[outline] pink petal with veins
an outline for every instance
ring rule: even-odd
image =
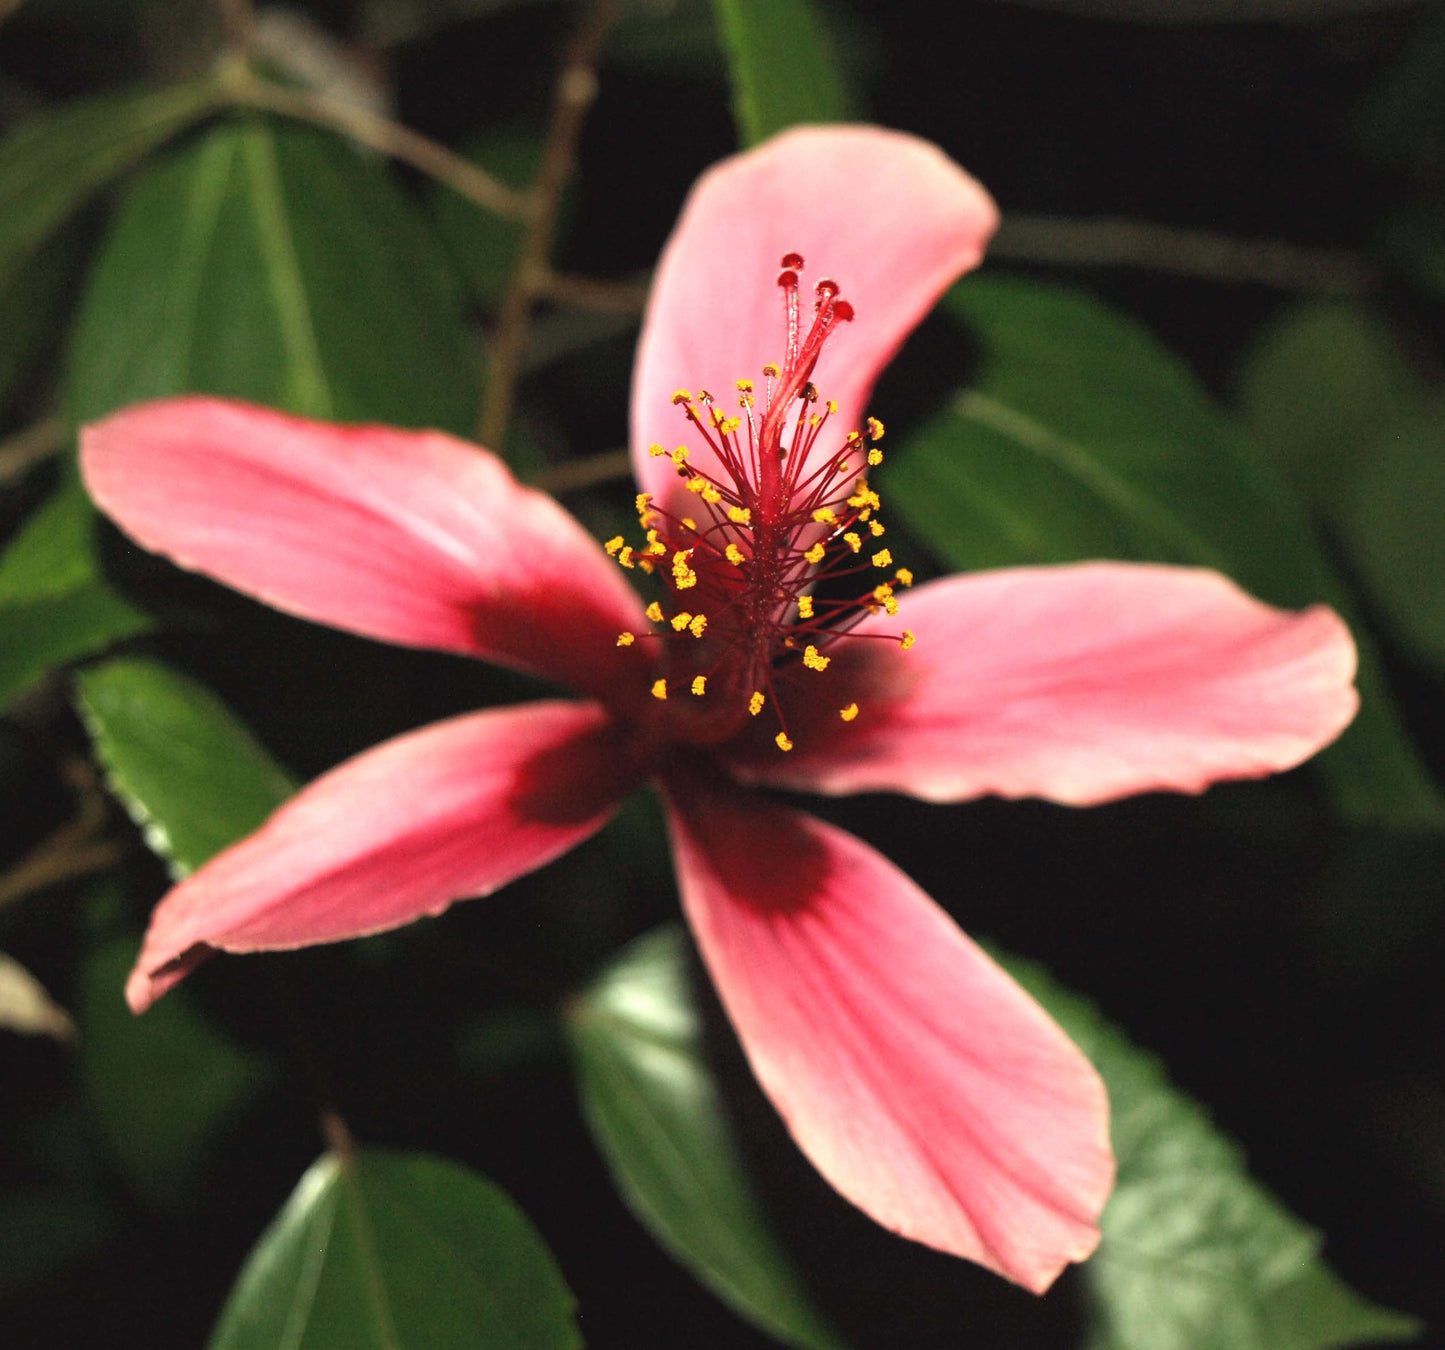
[[[617,633],[643,624],[640,603],[594,540],[551,497],[520,485],[500,461],[484,450],[440,433],[315,423],[251,405],[208,398],[182,398],[141,405],[116,414],[81,432],[81,470],[96,502],[141,544],[290,613],[390,642],[461,652],[532,671],[579,690],[620,697],[643,682],[645,661],[632,650],[617,649]]]
[[[689,444],[694,465],[709,469],[714,459],[670,399],[676,388],[710,389],[725,412],[733,413],[737,379],[756,381],[761,405],[764,365],[784,358],[785,332],[781,294],[775,283],[782,255],[797,250],[807,262],[801,278],[806,297],[824,276],[839,283],[857,318],[835,330],[814,377],[823,396],[840,404],[826,448],[835,450],[844,432],[859,425],[865,399],[881,369],[954,278],[977,264],[998,217],[987,191],[935,146],[911,135],[865,126],[833,126],[792,130],[708,170],[694,186],[656,271],[634,371],[632,417],[634,466],[640,485],[665,500],[677,482],[671,461],[649,457],[648,443]]]
[[[785,757],[752,747],[738,771],[749,780],[827,793],[893,790],[947,802],[991,793],[1085,805],[1151,790],[1197,792],[1219,780],[1257,777],[1294,767],[1336,738],[1356,713],[1354,644],[1342,620],[1324,606],[1293,614],[1262,604],[1216,572],[1167,566],[1101,562],[1069,566],[1014,569],[947,578],[904,592],[899,616],[874,615],[855,628],[856,634],[917,633],[912,651],[873,637],[846,638],[829,649],[836,657],[823,677],[801,674],[792,686],[813,696],[787,706],[797,750]],[[835,709],[857,700],[858,719],[843,726]]]
[[[742,793],[673,780],[671,822],[683,903],[708,968],[755,1072],[801,1149],[840,1193],[894,1232],[982,1264],[1037,1293],[1047,1288],[1067,1263],[1086,1259],[1099,1241],[1097,1221],[1114,1179],[1105,1088],[1090,1064],[1044,1012],[911,881],[861,840],[810,817]]]
[[[617,730],[599,704],[546,701],[461,716],[388,741],[325,774],[280,808],[262,828],[221,854],[173,889],[157,907],[126,993],[133,1010],[142,1011],[216,949],[234,952],[286,949],[371,934],[440,913],[457,899],[484,895],[556,858],[599,829],[637,779]]]

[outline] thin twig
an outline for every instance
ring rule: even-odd
[[[110,816],[107,801],[90,766],[81,760],[72,760],[63,765],[63,773],[78,796],[78,810],[74,818],[53,832],[10,869],[0,875],[0,907],[47,887],[106,869],[121,860],[126,850],[125,840],[102,835]]]
[[[7,485],[19,479],[37,464],[54,455],[63,448],[66,438],[66,425],[62,419],[53,417],[37,422],[0,442],[0,485]]]
[[[500,311],[493,337],[487,395],[477,431],[481,443],[499,447],[505,435],[526,346],[532,306],[545,289],[551,272],[548,266],[564,187],[572,174],[580,132],[598,89],[597,69],[605,36],[616,14],[616,0],[593,0],[570,44],[555,86],[551,116],[537,176],[529,194],[531,208],[525,241]]]
[[[565,462],[548,468],[536,475],[534,485],[554,495],[583,490],[607,482],[629,477],[633,471],[629,450],[619,449]]]
[[[1131,267],[1224,282],[1261,284],[1284,290],[1357,295],[1373,289],[1375,278],[1365,259],[1346,251],[1303,247],[1279,242],[1242,239],[1208,232],[1124,219],[1080,219],[1019,213],[1007,216],[989,249],[990,258],[1068,266]]]
[[[471,161],[403,125],[337,99],[299,89],[285,88],[257,78],[240,66],[227,68],[223,90],[233,103],[312,123],[338,132],[389,157],[405,162],[438,180],[483,209],[508,219],[521,219],[527,216],[527,201]]]
[[[577,275],[551,272],[544,279],[541,292],[545,297],[564,307],[610,313],[640,316],[645,308],[649,289],[646,284],[603,280]]]

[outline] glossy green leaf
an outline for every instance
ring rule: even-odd
[[[93,511],[79,484],[64,486],[32,515],[0,557],[0,708],[9,703],[49,670],[100,651],[120,639],[142,632],[150,626],[150,619],[119,596],[102,579],[95,549]]]
[[[836,51],[819,8],[808,0],[714,0],[714,6],[728,60],[733,91],[734,116],[742,142],[751,145],[796,124],[842,121],[849,116],[851,101]]]
[[[39,245],[98,190],[168,139],[216,107],[216,86],[208,79],[160,89],[134,89],[70,103],[27,121],[0,142],[0,277],[0,292]]]
[[[183,991],[175,991],[138,1019],[128,1010],[121,993],[136,953],[135,940],[120,937],[95,951],[83,964],[76,1014],[80,1029],[81,1069],[88,1103],[100,1121],[112,1158],[136,1193],[161,1210],[178,1210],[197,1198],[198,1181],[210,1161],[218,1130],[275,1079],[275,1067],[267,1057],[235,1047],[194,1012]]]
[[[1096,1065],[1108,1088],[1112,1112],[1112,1137],[1119,1168],[1116,1188],[1102,1219],[1102,1245],[1082,1270],[1095,1320],[1090,1350],[1314,1350],[1411,1339],[1421,1330],[1415,1320],[1372,1304],[1346,1287],[1319,1258],[1320,1238],[1249,1177],[1240,1149],[1215,1128],[1202,1108],[1171,1086],[1161,1065],[1101,1018],[1090,1003],[1060,987],[1038,965],[995,954],[1008,971],[1041,1003]]]
[[[703,1051],[700,1020],[688,984],[685,934],[671,927],[649,935],[629,947],[572,1006],[568,1018],[584,1112],[624,1199],[661,1244],[731,1307],[789,1345],[826,1348],[838,1344],[812,1308],[788,1258],[772,1234],[751,1183]]]
[[[984,360],[974,385],[923,427],[891,458],[884,486],[911,529],[951,565],[965,569],[1110,557],[1200,565],[1224,571],[1266,600],[1295,609],[1324,600],[1350,619],[1360,651],[1361,711],[1352,727],[1318,761],[1340,810],[1353,817],[1440,824],[1445,808],[1401,727],[1351,596],[1326,563],[1289,488],[1182,365],[1141,327],[1079,292],[1013,278],[973,278],[950,293],[946,307],[981,340]]]
[[[68,403],[76,421],[91,420],[133,400],[191,392],[249,398],[312,416],[469,431],[476,411],[476,375],[459,286],[439,243],[380,161],[366,158],[339,139],[310,129],[247,118],[226,122],[150,166],[134,181],[107,235],[83,302],[68,366]]]
[[[143,832],[149,846],[169,861],[176,875],[184,875],[233,842],[256,829],[295,788],[293,781],[213,692],[155,660],[123,657],[87,669],[77,679],[79,706],[110,785]]]
[[[1243,364],[1238,379],[1239,407],[1261,449],[1279,464],[1306,502],[1326,519],[1335,522],[1351,494],[1356,473],[1366,459],[1365,446],[1377,440],[1384,429],[1422,409],[1426,391],[1387,324],[1369,309],[1355,303],[1315,301],[1292,305],[1266,329]]]
[[[582,1345],[573,1317],[574,1300],[543,1241],[516,1206],[494,1185],[459,1165],[429,1156],[364,1149],[345,1154],[327,1153],[311,1167],[246,1262],[211,1338],[209,1350],[332,1350],[449,1350],[480,1345],[492,1350],[565,1350]]]

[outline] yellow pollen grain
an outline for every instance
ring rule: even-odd
[[[821,507],[813,512],[812,519],[819,524],[836,524],[837,518],[831,508],[825,507]]]
[[[826,551],[822,542],[820,540],[807,550],[804,554],[806,561],[815,565],[822,562]]]
[[[706,677],[702,675],[698,675],[693,680],[691,684],[691,691],[694,696],[703,696],[705,692],[706,682]]]
[[[856,429],[848,432],[845,438],[845,445],[851,445],[862,439],[861,435]]]
[[[671,400],[674,405],[679,405],[690,403],[693,397],[690,391],[684,388],[679,388],[672,395]]]
[[[686,445],[678,445],[671,453],[671,458],[673,462],[677,467],[681,467],[685,466],[689,453],[688,449]]]
[[[900,585],[907,587],[912,586],[914,579],[914,575],[909,568],[899,568],[895,574],[895,581]]]
[[[678,590],[688,589],[696,585],[697,578],[695,573],[689,570],[685,573],[681,574],[674,572],[674,583]]]
[[[635,641],[635,634],[629,631],[623,631],[618,635],[616,645],[619,647],[630,647]]]
[[[805,595],[798,598],[798,608],[799,616],[804,619],[810,619],[814,616],[813,603],[813,596]]]
[[[723,435],[728,436],[734,435],[741,428],[742,422],[740,418],[733,416],[720,423],[720,429]]]
[[[666,545],[660,540],[652,540],[645,549],[645,553],[651,556],[665,556],[667,549]]]
[[[857,553],[861,550],[861,538],[856,532],[850,531],[843,535],[844,542],[848,545],[852,552]]]
[[[688,491],[695,494],[702,494],[708,485],[706,480],[700,477],[696,477],[689,480],[686,485]]]
[[[720,501],[722,495],[720,491],[710,483],[705,483],[702,491],[702,495],[705,502],[714,505]]]
[[[768,378],[777,378],[780,374],[780,369],[775,363],[767,363],[762,369],[762,374]]]
[[[830,415],[835,415],[838,411],[838,403],[834,399],[829,399],[826,404],[827,410]]]
[[[755,691],[751,696],[748,706],[748,710],[751,716],[757,716],[765,705],[765,697],[761,691]]]
[[[632,569],[635,565],[633,559],[633,550],[631,546],[624,546],[617,555],[617,561],[625,568]]]
[[[745,378],[737,380],[735,386],[736,390],[742,393],[752,393],[755,387],[753,381]]]
[[[780,731],[775,737],[775,742],[780,750],[784,752],[792,751],[793,743],[784,732]]]
[[[652,443],[649,447],[649,455],[654,458],[666,456],[669,452],[663,445],[656,443]]]
[[[815,428],[821,425],[822,417],[817,414],[811,414],[808,420],[809,426]]]
[[[683,611],[672,617],[670,621],[672,627],[675,631],[679,632],[688,627],[691,622],[693,617],[691,613]]]
[[[845,722],[852,722],[858,716],[859,710],[859,706],[855,701],[848,705],[839,711],[840,718]]]
[[[725,556],[728,562],[736,567],[740,567],[745,560],[744,555],[736,544],[730,542],[725,549]]]
[[[666,700],[668,696],[667,683],[665,679],[659,679],[652,684],[651,692],[653,697],[659,700]]]
[[[751,522],[751,513],[750,508],[738,506],[731,506],[727,512],[729,520],[736,524],[748,526]]]
[[[885,548],[873,554],[871,558],[872,565],[879,568],[884,568],[890,566],[893,560],[889,549]]]
[[[870,532],[874,537],[878,537],[885,533],[885,528],[880,521],[875,519],[869,523]]]
[[[914,646],[916,639],[915,634],[910,630],[904,630],[900,639],[900,648],[905,651],[909,650]]]
[[[883,452],[875,446],[868,450],[867,463],[872,467],[876,467],[882,463],[884,458]]]
[[[831,658],[822,656],[815,645],[810,644],[804,649],[803,664],[809,668],[820,672],[826,669],[830,663]]]
[[[664,615],[659,602],[654,601],[646,608],[645,615],[652,623],[658,623],[663,621]]]
[[[640,514],[646,512],[649,505],[653,498],[652,494],[648,492],[638,493],[635,499],[635,509]]]
[[[623,547],[625,541],[623,536],[619,535],[607,540],[604,545],[604,549],[609,556],[615,556],[619,550]]]
[[[708,621],[706,615],[702,614],[695,615],[688,627],[694,638],[701,638],[706,628]]]
[[[883,423],[875,417],[868,417],[867,424],[870,438],[875,442],[879,440],[883,437],[885,430]]]

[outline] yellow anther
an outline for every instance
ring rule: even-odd
[[[860,481],[856,486],[855,494],[847,499],[849,505],[856,509],[863,508],[880,509],[881,501],[877,494],[867,486],[866,482]]]
[[[679,405],[690,403],[693,397],[689,390],[683,388],[679,388],[672,395],[671,400],[674,405]]]
[[[914,646],[916,639],[915,634],[910,630],[904,630],[900,639],[900,645],[903,651],[909,650]]]
[[[661,514],[655,511],[650,510],[639,513],[639,525],[644,529],[648,529],[661,519]]]
[[[705,502],[715,505],[721,500],[722,495],[720,491],[710,483],[705,482],[704,486],[702,490],[702,495]]]
[[[635,499],[635,509],[640,514],[646,512],[649,504],[653,499],[653,494],[646,492],[638,493]]]
[[[692,620],[693,616],[688,612],[682,611],[672,617],[670,621],[672,627],[675,631],[679,632],[688,627]]]
[[[688,565],[689,551],[681,550],[674,553],[672,563],[672,572],[675,585],[677,589],[686,589],[695,585],[697,580],[695,572]]]
[[[627,647],[632,645],[635,641],[635,634],[629,631],[623,631],[618,636],[616,645],[619,647]]]
[[[668,550],[666,546],[661,540],[654,540],[647,545],[645,552],[651,556],[664,556]]]
[[[657,679],[652,686],[651,692],[653,697],[660,700],[666,700],[668,696],[667,683],[665,679]]]
[[[876,467],[882,463],[884,458],[883,452],[875,446],[869,449],[867,457],[867,463],[872,467]]]
[[[706,480],[701,477],[694,477],[687,482],[686,486],[688,491],[697,494],[702,494],[708,485]]]
[[[810,619],[814,616],[813,603],[813,597],[809,595],[804,595],[799,597],[797,601],[799,616],[804,619]]]
[[[831,658],[822,656],[815,645],[810,644],[804,649],[803,664],[809,668],[820,672],[826,669],[830,662]]]
[[[711,405],[714,401],[713,396],[710,391],[705,388],[700,388],[698,392],[698,401],[706,405]]]
[[[645,616],[653,623],[663,622],[664,616],[660,603],[655,600],[646,607]]]
[[[775,742],[780,750],[786,752],[790,751],[793,747],[793,743],[784,732],[780,731],[775,737]]]
[[[875,417],[868,417],[867,423],[870,439],[876,442],[883,437],[885,430],[883,423]]]
[[[609,556],[615,556],[619,550],[623,547],[625,541],[623,536],[618,535],[607,541],[604,545],[604,549]]]
[[[755,691],[751,696],[748,706],[748,710],[751,715],[756,716],[762,709],[765,703],[765,697],[761,691]]]
[[[702,675],[698,675],[693,680],[691,686],[691,691],[694,696],[704,696],[706,684],[706,677]]]
[[[820,541],[805,551],[804,556],[807,562],[815,565],[822,562],[826,551],[822,542]]]
[[[762,369],[762,374],[768,378],[778,378],[780,375],[780,368],[775,364],[770,362],[764,365]]]
[[[835,514],[830,507],[821,507],[814,511],[812,515],[812,519],[819,524],[834,524],[838,521]]]
[[[891,585],[884,583],[876,587],[872,593],[874,600],[883,606],[886,613],[890,616],[896,615],[898,611],[898,602],[895,597]]]
[[[881,568],[890,566],[892,562],[892,557],[889,549],[885,548],[872,555],[871,560],[873,566]]]
[[[687,517],[683,517],[681,523],[687,530],[696,532],[697,528],[697,523],[693,518]]]
[[[830,415],[836,414],[838,411],[838,405],[836,401],[837,400],[829,399],[826,404],[827,410]]]
[[[748,526],[751,522],[751,513],[750,508],[738,506],[731,506],[727,512],[729,520],[736,524]]]
[[[719,423],[719,429],[723,435],[728,436],[735,434],[741,428],[742,422],[740,418],[733,416]]]
[[[810,381],[805,383],[798,397],[807,402],[812,403],[817,401],[819,397],[819,393],[815,384]]]
[[[810,427],[816,428],[821,425],[822,417],[816,413],[809,416],[808,422]]]
[[[862,440],[861,435],[856,429],[848,432],[845,438],[845,444],[850,445]]]
[[[631,569],[635,566],[633,555],[634,552],[631,546],[624,546],[617,555],[617,561],[625,568]]]
[[[858,553],[861,549],[861,538],[856,532],[850,531],[843,535],[843,539],[853,553]]]
[[[649,453],[651,457],[662,457],[669,453],[665,447],[657,443],[652,443],[649,447]]]
[[[644,556],[637,559],[637,566],[647,574],[650,575],[654,574],[655,566],[651,559]]]
[[[701,638],[706,628],[708,621],[706,615],[702,614],[695,615],[688,626],[689,630],[695,638]]]
[[[856,702],[852,702],[847,706],[841,709],[839,714],[841,719],[845,722],[851,722],[857,718],[859,711],[859,706]]]
[[[895,581],[899,584],[905,587],[912,586],[914,579],[914,575],[909,568],[899,568],[895,574]]]
[[[725,550],[725,556],[728,562],[736,567],[740,567],[745,560],[743,553],[737,545],[733,543],[729,543]]]
[[[885,533],[885,528],[880,521],[873,519],[869,524],[870,533],[875,537],[878,537]]]
[[[689,452],[686,445],[678,445],[671,453],[671,458],[673,462],[677,467],[681,467],[685,466]]]
[[[755,387],[753,382],[749,379],[743,379],[737,380],[735,387],[739,392],[746,393],[752,393]]]

